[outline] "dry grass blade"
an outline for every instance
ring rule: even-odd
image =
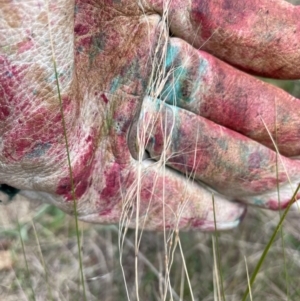
[[[53,67],[54,71],[57,90],[57,93],[59,104],[61,116],[65,142],[67,161],[68,163],[70,180],[74,210],[74,214],[75,224],[77,236],[77,241],[79,261],[80,273],[81,279],[81,283],[83,290],[83,299],[86,301],[86,296],[85,281],[83,271],[83,267],[81,251],[81,246],[79,230],[78,224],[77,201],[75,193],[73,175],[71,163],[69,147],[66,125],[64,113],[59,81],[56,62],[55,52],[52,35],[52,28],[50,20],[49,11],[48,9],[47,19],[48,17],[48,23],[50,42],[52,54]],[[48,5],[49,8],[49,2]]]

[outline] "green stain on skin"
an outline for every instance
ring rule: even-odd
[[[253,205],[259,206],[263,206],[265,204],[263,200],[259,198],[254,198]]]
[[[248,164],[249,158],[252,153],[252,151],[247,144],[244,143],[240,141],[239,142],[237,147],[239,151],[239,155],[241,162],[246,162],[244,163]]]
[[[207,72],[209,64],[208,63],[206,59],[201,59],[200,63],[199,64],[199,74],[201,78],[206,72]]]
[[[118,90],[122,90],[126,86],[128,91],[130,86],[130,95],[141,96],[139,95],[144,94],[148,84],[148,78],[143,77],[141,70],[142,68],[139,63],[139,59],[137,58],[126,63],[126,64],[112,80],[110,84],[109,92],[113,94]]]
[[[177,105],[180,100],[184,99],[183,92],[183,86],[182,79],[186,77],[187,71],[184,67],[177,67],[169,76],[169,78],[165,85],[163,90],[161,94],[161,98],[165,100],[166,100],[166,102],[172,105]]]
[[[182,97],[181,92],[181,86],[182,84],[180,82],[181,78],[185,77],[186,73],[186,72],[185,68],[181,66],[177,68],[178,62],[180,49],[178,47],[169,45],[166,56],[165,63],[165,67],[166,71],[168,74],[168,81],[167,81],[161,94],[161,98],[167,101],[167,103],[171,104],[172,106],[177,100],[177,98],[181,98]]]
[[[218,145],[222,150],[227,151],[228,149],[228,140],[226,138],[222,137],[218,139],[216,140],[218,141],[216,141]]]
[[[116,77],[112,80],[110,88],[110,93],[112,93],[116,92],[117,88],[118,90],[120,79],[119,77]]]
[[[160,98],[164,100],[168,103],[172,105],[176,105],[184,107],[185,103],[193,101],[195,99],[197,92],[199,95],[199,90],[203,81],[203,78],[207,72],[208,68],[208,63],[206,59],[200,58],[193,63],[186,61],[186,57],[182,58],[180,52],[180,48],[175,46],[169,46],[167,51],[165,63],[166,73],[168,79],[161,93]]]
[[[91,69],[91,67],[97,55],[105,49],[107,39],[104,33],[99,33],[92,37],[91,48],[89,54],[89,65]]]
[[[180,49],[177,47],[169,45],[169,48],[168,46],[166,55],[165,64],[165,68],[168,70],[174,66],[174,62],[178,55],[179,55]]]

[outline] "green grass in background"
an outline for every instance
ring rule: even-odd
[[[46,205],[41,205],[31,213],[44,209],[33,221],[20,222],[20,232],[17,225],[9,231],[2,228],[0,234],[0,261],[8,251],[11,264],[0,270],[0,300],[33,300],[32,289],[36,300],[83,300],[82,291],[79,285],[80,279],[77,242],[74,219],[64,215],[59,209]],[[246,256],[249,273],[251,274],[279,220],[279,213],[249,207],[249,211],[241,226],[233,231],[220,233],[218,239],[221,271],[223,280],[224,293],[226,300],[241,300],[247,285],[247,277],[245,263]],[[119,261],[118,240],[118,227],[108,226],[81,224],[83,252],[83,262],[86,285],[87,300],[126,300],[126,294]],[[285,263],[284,259],[281,236],[277,235],[275,242],[267,256],[266,261],[262,266],[252,291],[253,300],[300,300],[299,280],[300,264],[300,240],[299,221],[300,213],[290,211],[283,227]],[[216,289],[214,282],[214,258],[212,244],[214,235],[197,232],[179,233],[192,288],[194,300],[222,300],[215,297]],[[144,232],[139,254],[140,300],[162,300],[163,283],[158,276],[164,273],[164,259],[163,234]],[[178,247],[174,254],[174,261],[170,274],[170,281],[174,290],[173,300],[192,300],[189,288],[183,272],[182,259]],[[122,258],[131,300],[135,300],[134,277],[134,231],[130,230],[126,237],[125,246]],[[30,276],[28,276],[19,232],[22,237]],[[169,295],[166,300],[171,300]],[[285,269],[288,275],[286,279]],[[35,232],[38,236],[37,242]]]

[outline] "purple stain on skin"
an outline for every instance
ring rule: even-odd
[[[106,103],[104,104],[107,104],[109,100],[108,99],[104,93],[102,93],[101,96],[102,100]]]
[[[47,143],[48,142],[44,143],[37,143],[37,144],[32,151],[25,156],[26,157],[31,159],[33,158],[37,158],[42,156],[46,154],[47,150],[50,149],[51,145],[51,143]]]
[[[83,151],[79,157],[77,162],[72,168],[72,176],[73,182],[71,179],[69,174],[60,180],[57,187],[56,192],[59,195],[63,195],[67,201],[73,201],[73,187],[74,189],[74,196],[77,200],[83,195],[90,186],[92,182],[93,166],[94,168],[93,161],[93,155],[94,155],[96,139],[92,137],[96,137],[96,130],[90,134],[90,135],[86,137],[85,141],[87,145],[87,149]]]
[[[105,208],[105,209],[100,212],[99,211],[99,216],[109,216],[111,214],[112,210],[112,208]]]
[[[0,121],[4,120],[9,116],[10,112],[10,111],[8,107],[9,106],[2,106],[4,107],[0,107]]]
[[[249,157],[248,162],[248,168],[251,170],[255,169],[259,169],[261,165],[261,158],[262,160],[260,153],[258,152],[254,152],[256,153],[252,153]]]
[[[94,58],[97,55],[106,48],[105,47],[105,46],[107,42],[107,38],[105,34],[106,33],[98,33],[92,37],[92,45],[90,52],[90,56]]]
[[[80,36],[83,35],[87,34],[89,32],[89,28],[88,27],[81,24],[77,24],[74,29],[74,32],[78,35]]]
[[[190,224],[192,228],[200,228],[206,225],[207,223],[208,222],[204,219],[195,218],[191,218]]]
[[[271,210],[284,210],[288,207],[290,203],[294,203],[294,202],[299,200],[300,198],[300,193],[298,193],[295,197],[294,199],[290,198],[283,200],[271,199],[267,201],[266,207]]]
[[[102,190],[101,195],[101,199],[105,200],[108,202],[119,192],[120,188],[120,180],[121,168],[119,164],[115,163],[114,163],[108,171],[104,172],[104,174],[106,185],[104,189]]]

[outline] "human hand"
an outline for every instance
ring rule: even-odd
[[[279,89],[264,83],[228,65],[217,57],[238,68],[253,74],[277,78],[300,78],[300,70],[296,67],[300,59],[300,35],[299,8],[282,1],[269,0],[203,1],[145,1],[127,0],[115,1],[87,0],[29,1],[25,0],[20,3],[5,2],[0,5],[0,71],[0,182],[22,190],[25,195],[52,203],[69,213],[73,212],[73,199],[77,204],[78,218],[90,222],[113,223],[121,221],[122,225],[141,226],[152,229],[176,228],[214,230],[214,209],[219,230],[236,226],[245,211],[245,206],[232,200],[274,209],[286,206],[290,200],[300,175],[300,162],[287,158],[300,154],[299,127],[299,101]],[[270,134],[284,156],[277,156]],[[215,209],[213,205],[211,189],[214,189]],[[145,159],[145,152],[153,159]]]

